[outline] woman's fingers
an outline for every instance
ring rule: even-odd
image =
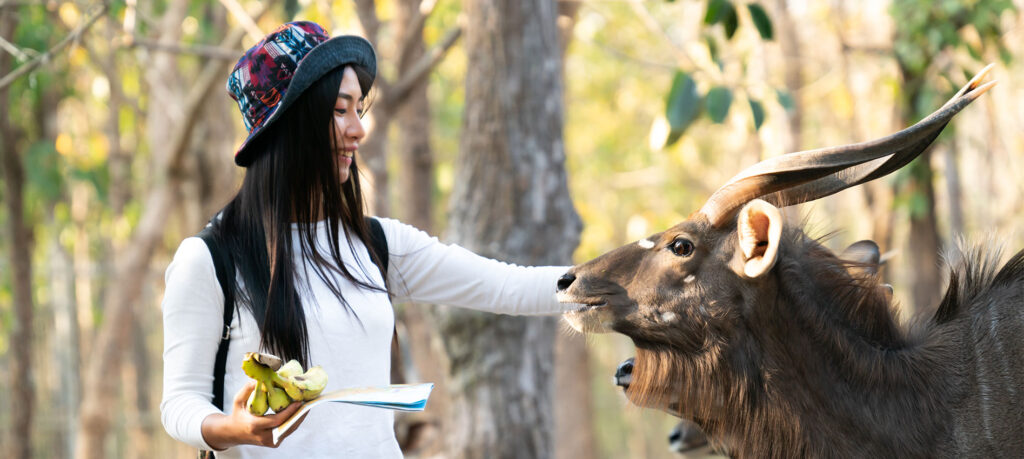
[[[244,407],[247,401],[249,396],[256,386],[256,381],[249,381],[240,391],[236,393],[233,403],[233,406],[237,408],[240,407]]]
[[[299,410],[303,404],[302,402],[294,402],[279,413],[259,417],[254,421],[254,425],[259,431],[260,443],[265,446],[277,447],[273,442],[273,429],[281,425]],[[305,414],[300,420],[291,426],[288,431],[280,439],[278,443],[290,434],[305,419]]]
[[[270,414],[260,417],[259,418],[258,425],[262,428],[272,429],[280,425],[294,414],[303,404],[302,402],[292,402],[291,404],[279,413]]]
[[[308,416],[308,411],[302,415],[300,419],[291,426],[280,438],[278,444],[293,433],[299,426],[299,425],[303,423],[305,418]]]

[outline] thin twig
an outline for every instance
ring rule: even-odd
[[[661,26],[642,2],[638,0],[632,0],[628,3],[641,21],[651,32],[664,38],[665,42],[669,44],[671,48],[680,60],[688,61],[691,66],[696,67],[697,65],[695,61],[681,46],[677,45],[671,37]]]
[[[190,46],[179,43],[163,43],[153,40],[141,38],[134,38],[126,47],[143,47],[153,50],[177,54],[194,55],[202,57],[232,61],[238,59],[241,55],[242,51],[237,51],[216,46],[204,45],[196,45]]]
[[[0,48],[2,48],[9,53],[13,55],[20,61],[25,61],[31,58],[26,52],[19,48],[2,37],[0,37]],[[25,48],[30,52],[37,54],[34,50],[29,49]]]
[[[0,8],[10,7],[33,6],[45,6],[46,2],[42,0],[37,1],[6,1],[0,2]]]
[[[576,40],[589,44],[601,50],[622,61],[634,63],[655,68],[673,71],[678,69],[678,66],[674,64],[641,59],[631,55],[621,50],[595,40],[589,40],[581,38],[576,38]]]
[[[11,84],[19,77],[33,70],[45,62],[72,42],[76,40],[102,16],[108,9],[108,4],[105,3],[100,6],[98,11],[87,20],[80,25],[56,45],[45,52],[37,56],[32,60],[22,65],[7,75],[0,79],[0,90]]]

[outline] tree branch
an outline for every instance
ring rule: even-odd
[[[384,94],[384,105],[390,107],[397,101],[404,100],[412,89],[425,80],[426,76],[442,59],[462,34],[462,27],[455,27],[447,33],[437,45],[423,55],[421,59],[412,65],[406,73],[401,76],[397,82],[392,85],[389,91]]]
[[[400,44],[398,62],[404,62],[410,52],[410,48],[417,43],[422,41],[422,31],[427,19],[435,9],[437,2],[436,0],[421,0],[419,8],[412,14],[404,28],[406,32],[404,41]]]
[[[688,53],[686,49],[675,42],[664,28],[659,24],[651,13],[647,6],[638,0],[629,0],[630,5],[646,27],[653,33],[662,36],[676,55],[681,61],[687,61],[695,69],[702,70],[716,80],[722,80],[723,76],[721,70],[715,66],[702,66]]]
[[[133,38],[126,47],[130,48],[139,47],[143,47],[157,51],[179,54],[194,55],[207,58],[231,61],[235,61],[241,56],[241,51],[216,46],[202,45],[187,46],[180,43],[164,43],[154,40],[139,38]]]
[[[246,12],[242,5],[236,0],[220,0],[220,2],[232,15],[246,31],[251,39],[256,42],[264,38],[264,32],[260,29],[256,23]]]
[[[20,61],[25,61],[31,58],[27,53],[2,37],[0,37],[0,48],[16,57]],[[34,55],[37,54],[35,51],[28,48],[25,49]]]
[[[356,5],[357,14],[362,25],[368,41],[373,45],[375,49],[379,49],[377,43],[380,26],[380,20],[376,13],[375,0],[353,0]]]
[[[13,83],[19,77],[35,69],[65,48],[69,44],[73,41],[77,41],[84,32],[88,29],[103,15],[108,11],[108,3],[103,3],[95,13],[56,45],[28,62],[20,66],[16,69],[0,79],[0,90]]]

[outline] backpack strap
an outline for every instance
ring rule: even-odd
[[[380,262],[378,266],[386,286],[389,252],[386,238],[381,224],[378,219],[371,217],[364,217],[369,231],[369,236],[370,240],[367,248],[373,253]],[[405,383],[404,372],[401,367],[402,358],[401,353],[401,348],[397,333],[397,318],[396,320],[391,343],[392,361],[392,383]]]
[[[385,234],[380,221],[372,217],[365,217],[365,221],[369,230],[370,239],[368,249],[372,251],[381,264],[377,266],[380,271],[382,276],[386,283],[389,258],[388,246]]]
[[[230,338],[230,328],[235,307],[234,302],[234,295],[235,271],[233,261],[229,254],[222,249],[216,236],[213,231],[212,226],[206,226],[198,235],[206,244],[211,254],[216,274],[224,296],[223,321],[222,333],[216,356],[214,372],[213,404],[220,409],[224,410],[224,381],[226,362]]]

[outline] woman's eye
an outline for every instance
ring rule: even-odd
[[[694,246],[692,242],[687,239],[682,238],[674,240],[669,246],[672,253],[678,256],[688,257],[692,254],[694,250]]]
[[[339,115],[343,115],[347,113],[347,110],[345,109],[335,109],[335,112],[339,114]]]

